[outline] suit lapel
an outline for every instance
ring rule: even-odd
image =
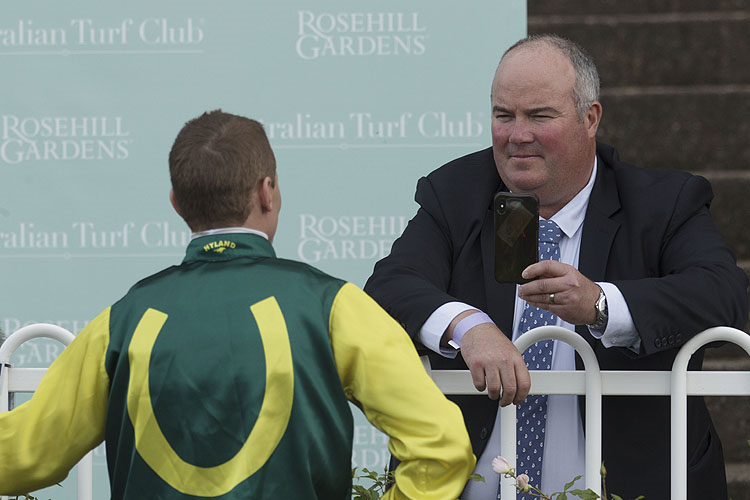
[[[620,201],[616,186],[615,174],[611,166],[598,156],[597,178],[591,193],[584,222],[579,257],[579,271],[592,281],[606,281],[606,271],[608,261],[615,235],[620,226],[620,222],[614,219],[613,215],[621,209]],[[579,326],[575,329],[595,348],[594,338],[588,333],[586,326]]]
[[[616,187],[614,172],[610,166],[603,162],[600,156],[598,163],[598,169],[597,178],[591,193],[584,221],[579,258],[579,271],[593,281],[604,281],[607,263],[614,237],[620,225],[619,221],[613,219],[612,217],[620,208],[620,202]]]

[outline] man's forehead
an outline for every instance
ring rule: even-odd
[[[502,61],[517,57],[539,58],[552,57],[560,57],[568,61],[568,58],[562,49],[544,40],[535,40],[521,45],[506,53],[502,59]]]
[[[528,46],[524,45],[515,49],[504,57],[498,66],[495,77],[496,78],[510,72],[547,72],[552,76],[564,74],[574,75],[575,72],[572,64],[566,54],[559,49],[543,42],[536,42]]]
[[[575,72],[568,58],[557,49],[545,46],[535,47],[528,47],[522,46],[507,54],[497,69],[492,85],[492,91],[493,101],[503,98],[503,95],[536,95],[540,98],[546,94],[566,94],[571,92],[575,84]]]

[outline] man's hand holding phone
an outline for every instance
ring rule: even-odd
[[[523,273],[530,281],[520,286],[518,291],[519,297],[532,305],[549,311],[555,314],[563,320],[574,325],[584,325],[593,324],[596,319],[596,311],[594,305],[599,296],[599,286],[587,278],[575,268],[567,264],[551,260],[544,260],[528,267]],[[551,299],[551,294],[554,294],[554,304]]]

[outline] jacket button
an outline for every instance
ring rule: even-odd
[[[680,342],[682,338],[682,335],[679,333],[678,332],[675,336],[675,340],[678,342]]]
[[[654,341],[654,343],[655,347],[660,348],[662,344],[661,343],[661,339],[657,338]]]
[[[485,427],[483,427],[480,433],[480,439],[484,440],[485,439],[487,438],[488,432],[487,428]]]
[[[675,339],[674,335],[669,335],[668,340],[668,344],[670,345],[674,344],[675,340]]]

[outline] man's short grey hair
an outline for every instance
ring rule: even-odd
[[[597,69],[591,56],[580,46],[572,41],[554,34],[544,34],[540,35],[533,35],[518,41],[504,52],[500,63],[508,53],[520,47],[530,44],[544,43],[561,51],[570,61],[574,69],[576,77],[576,82],[573,88],[573,100],[580,119],[582,120],[586,112],[593,102],[599,100],[600,82]]]

